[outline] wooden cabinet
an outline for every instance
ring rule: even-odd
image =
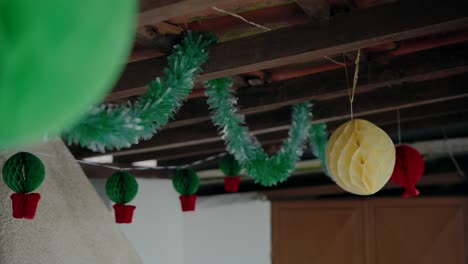
[[[372,199],[360,200],[326,201],[272,202],[272,232],[273,264],[340,264],[344,263],[401,264],[437,263],[452,264],[467,264],[467,220],[466,216],[467,198],[425,198],[405,199],[396,198],[392,199]]]

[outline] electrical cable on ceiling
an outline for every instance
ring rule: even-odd
[[[401,145],[401,130],[400,115],[400,110],[401,109],[397,108],[397,118],[398,132],[397,130],[398,134],[398,144]]]
[[[347,66],[347,64],[345,63],[339,62],[328,56],[324,56],[322,57],[338,65],[343,66]],[[345,61],[346,63],[346,60]]]
[[[222,153],[215,155],[210,156],[193,162],[178,166],[168,166],[146,167],[137,166],[127,167],[122,167],[111,165],[109,165],[93,162],[77,159],[70,159],[45,153],[39,152],[34,152],[34,154],[41,156],[50,157],[63,160],[75,161],[79,163],[84,164],[100,167],[116,170],[124,171],[139,170],[156,170],[171,169],[186,168],[202,164],[203,163],[220,158],[226,155],[226,153]]]
[[[453,152],[450,146],[447,142],[447,136],[445,130],[445,128],[441,127],[442,132],[444,137],[444,141],[448,151],[449,156],[453,163],[457,171],[462,177],[466,179],[466,175],[465,174],[461,168],[458,162],[455,158],[453,154]]]
[[[245,18],[237,14],[233,13],[230,12],[223,9],[219,8],[215,6],[213,6],[212,9],[221,13],[223,13],[237,18],[251,25],[262,29],[266,31],[270,31],[273,30],[269,28],[256,23],[248,20]]]

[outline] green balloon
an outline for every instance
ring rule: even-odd
[[[137,10],[136,0],[86,0],[74,1],[44,0],[39,2],[32,0],[0,0],[0,148],[20,146],[37,142],[46,135],[54,135],[60,133],[62,129],[72,125],[95,104],[101,101],[116,81],[124,66],[130,50],[134,34]]]

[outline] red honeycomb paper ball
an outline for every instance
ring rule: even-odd
[[[391,177],[391,181],[404,188],[405,190],[402,196],[405,197],[409,197],[418,196],[419,192],[415,186],[423,174],[425,169],[425,165],[423,157],[416,149],[410,146],[406,145],[402,145],[397,147],[396,148],[396,160],[394,170]]]

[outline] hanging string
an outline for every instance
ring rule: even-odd
[[[400,110],[401,109],[397,108],[397,118],[398,132],[397,130],[398,134],[398,145],[401,145],[401,129],[400,114]]]
[[[361,53],[361,49],[359,49],[358,52],[355,62],[355,70],[352,89],[351,92],[348,85],[348,91],[350,106],[350,115],[352,120],[353,118],[353,105],[355,92],[358,80],[359,70],[359,66]]]
[[[219,8],[215,6],[212,7],[212,9],[221,13],[223,13],[237,18],[251,25],[262,29],[266,31],[270,31],[273,30],[269,28],[256,23],[248,20],[245,18],[237,14],[233,13],[230,12],[223,9]]]
[[[226,155],[226,153],[222,153],[215,155],[210,156],[193,162],[178,166],[167,166],[147,167],[139,166],[125,167],[121,167],[112,165],[108,165],[84,160],[76,159],[65,158],[61,156],[57,156],[46,153],[38,152],[33,153],[42,156],[49,157],[62,160],[74,161],[79,163],[84,164],[100,167],[116,170],[124,171],[141,170],[139,171],[148,170],[157,170],[170,169],[187,168],[202,164],[203,163],[220,158]]]
[[[350,92],[349,77],[347,65],[346,60],[347,62],[345,54],[346,53],[342,53],[343,60],[344,62],[345,70],[346,82],[348,94],[350,97]]]
[[[453,163],[459,175],[466,179],[466,175],[465,174],[461,168],[458,162],[455,158],[452,151],[450,144],[446,143],[448,142],[447,136],[445,130],[445,128],[441,127],[444,139],[444,142],[448,151],[449,156]]]
[[[334,59],[328,56],[324,56],[322,57],[336,64],[341,66],[345,66],[346,67],[347,65],[345,57],[344,59],[344,63],[337,61]]]

